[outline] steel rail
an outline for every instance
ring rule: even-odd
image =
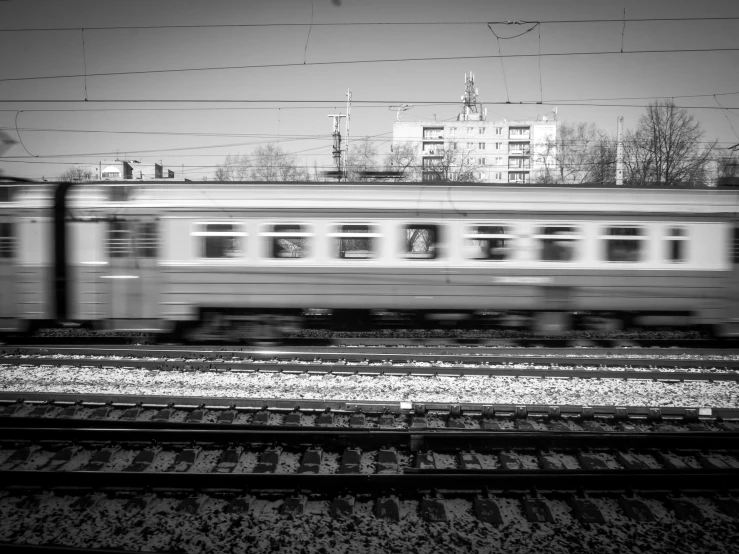
[[[353,412],[359,409],[367,413],[380,413],[387,409],[393,413],[409,414],[419,402],[331,399],[307,399],[301,398],[173,396],[139,394],[135,395],[101,393],[87,394],[81,393],[0,391],[0,402],[13,403],[23,399],[30,402],[56,402],[68,405],[80,402],[102,405],[110,402],[122,406],[131,407],[141,402],[144,407],[163,408],[172,403],[177,407],[194,408],[203,404],[210,409],[223,409],[235,406],[239,410],[258,410],[264,408],[287,411],[299,407],[304,410],[322,411],[326,409]],[[492,402],[488,403],[472,402],[421,402],[427,411],[449,412],[453,406],[459,406],[462,412],[479,412],[488,407],[493,414],[515,417],[517,413],[546,417],[554,406],[562,415],[587,417],[613,417],[626,419],[632,417],[648,419],[656,409],[661,416],[673,418],[700,417],[731,419],[739,419],[739,408],[722,407],[702,408],[691,406],[661,406],[663,407],[566,404],[505,404]]]
[[[492,431],[447,429],[412,429],[408,430],[365,428],[299,428],[286,426],[247,425],[239,426],[177,426],[164,428],[160,425],[143,427],[127,425],[122,428],[84,427],[30,427],[24,426],[4,427],[0,444],[7,442],[134,443],[144,446],[153,442],[180,444],[194,443],[224,446],[231,444],[279,444],[304,447],[315,444],[331,447],[357,447],[372,449],[388,446],[415,451],[421,450],[446,451],[472,450],[483,452],[513,449],[586,449],[590,448],[667,450],[672,449],[719,449],[739,452],[739,432],[696,431],[683,433],[657,432],[522,431],[518,430]]]
[[[496,348],[527,347],[540,347],[551,348],[596,347],[621,349],[640,348],[680,348],[693,350],[703,348],[723,350],[739,348],[739,339],[641,339],[633,337],[621,338],[531,337],[523,338],[477,338],[451,337],[447,338],[393,337],[382,338],[374,337],[327,337],[325,338],[286,338],[279,341],[264,341],[273,346],[403,346],[426,347],[442,346],[462,346]],[[144,346],[152,343],[167,344],[167,340],[157,336],[112,336],[108,334],[60,337],[46,336],[29,337],[25,336],[9,336],[2,338],[6,346],[21,347],[87,346],[93,345],[104,346]],[[222,340],[210,340],[187,346],[189,347],[232,348],[248,348],[242,343],[235,343]]]
[[[599,379],[655,380],[668,381],[739,381],[739,361],[661,360],[616,360],[610,359],[529,357],[523,358],[505,358],[477,357],[473,360],[460,361],[458,357],[448,362],[454,366],[418,366],[412,359],[401,362],[387,360],[381,365],[369,365],[369,361],[355,363],[337,359],[318,362],[297,363],[293,360],[271,360],[189,361],[151,360],[104,358],[89,359],[69,358],[39,358],[7,357],[0,359],[0,365],[23,367],[45,367],[66,366],[104,369],[108,368],[141,369],[153,371],[275,373],[350,376],[444,376],[488,376]],[[721,369],[713,372],[661,371],[654,366],[666,368],[683,367],[710,370]],[[522,367],[512,367],[518,364],[549,365],[549,368]],[[648,369],[621,369],[625,366],[652,368]],[[471,363],[478,363],[483,367],[463,367]],[[586,369],[582,366],[598,366],[598,369]],[[444,363],[442,356],[436,356],[437,361]]]
[[[483,487],[495,490],[529,489],[568,491],[579,489],[661,491],[680,489],[703,489],[722,490],[739,488],[739,472],[732,470],[613,470],[570,471],[566,470],[500,470],[445,471],[441,470],[411,470],[402,474],[312,474],[180,473],[85,472],[0,471],[0,478],[16,487],[92,487],[99,488],[110,486],[144,489],[161,488],[180,488],[197,489],[210,488],[252,490],[313,490],[328,494],[337,494],[348,490],[354,493],[376,493],[383,490],[417,494],[419,490],[438,488],[475,491]]]
[[[44,355],[91,356],[102,355],[140,358],[153,356],[179,358],[188,357],[198,357],[218,359],[228,356],[236,359],[247,358],[269,359],[273,357],[324,356],[363,356],[369,359],[380,359],[384,356],[416,356],[421,358],[438,357],[459,357],[472,359],[541,358],[568,357],[589,359],[599,357],[611,357],[615,359],[654,360],[680,360],[680,356],[722,356],[736,356],[738,360],[716,360],[716,362],[729,361],[739,362],[739,350],[671,348],[659,349],[655,348],[555,347],[549,348],[511,347],[451,346],[411,346],[359,345],[352,346],[322,346],[318,345],[266,347],[215,348],[210,346],[177,347],[158,345],[144,345],[123,347],[111,345],[82,347],[48,346],[24,346],[0,348],[0,356],[33,356]]]

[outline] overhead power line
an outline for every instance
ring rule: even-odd
[[[49,99],[38,100],[26,99],[0,99],[0,104],[5,103],[57,103],[61,104],[78,103],[86,105],[97,103],[183,103],[211,103],[215,104],[228,103],[272,103],[287,102],[294,103],[298,102],[330,104],[338,104],[341,100],[288,100],[236,99],[119,99],[91,100]],[[603,104],[573,100],[547,100],[542,102],[535,100],[528,100],[524,101],[486,101],[485,105],[560,106],[566,102],[568,106],[645,108],[650,106],[646,104]],[[722,109],[737,110],[739,107],[697,106],[676,106],[677,108],[694,109],[720,110]],[[421,102],[414,101],[412,104],[432,106],[459,105],[459,101]],[[353,101],[353,103],[390,104],[396,104],[409,101],[390,100],[386,101]],[[644,99],[656,98],[678,98],[679,96],[664,95],[666,96],[644,97]],[[30,112],[43,110],[27,110],[1,110],[14,112],[18,111]],[[715,96],[711,94],[702,96]],[[735,93],[723,93],[727,95]]]
[[[85,26],[85,30],[103,31],[108,30],[136,30],[228,28],[290,27],[311,27],[374,26],[464,26],[490,24],[507,25],[524,25],[536,23],[545,24],[580,24],[603,23],[644,22],[681,22],[738,20],[739,16],[728,16],[726,17],[653,18],[557,20],[523,21],[512,21],[508,20],[487,22],[475,21],[447,22],[344,22],[308,23],[304,22],[286,23],[259,23],[203,24],[143,25]],[[62,31],[79,31],[82,27],[24,27],[22,28],[1,28],[0,32],[39,32]]]
[[[399,63],[433,61],[445,61],[504,58],[521,58],[617,55],[639,54],[678,53],[736,52],[739,48],[708,48],[704,49],[668,49],[613,51],[574,52],[492,55],[398,58],[361,60],[347,60],[319,61],[303,63],[299,62],[270,64],[257,64],[226,66],[218,66],[199,68],[183,68],[111,72],[83,73],[49,76],[16,77],[2,78],[0,82],[77,78],[174,73],[235,70],[246,69],[275,68],[338,65],[387,63]]]
[[[280,106],[189,107],[167,108],[162,107],[148,108],[52,108],[24,109],[24,113],[43,112],[72,112],[76,113],[95,112],[158,111],[218,111],[241,110],[254,110],[325,109],[323,105],[313,106],[285,106],[281,104]],[[548,103],[563,103],[593,101],[641,100],[709,97],[739,95],[739,91],[698,94],[668,94],[633,97],[607,97],[568,99],[546,99]],[[253,103],[294,102],[335,104],[340,100],[236,100],[235,102]],[[392,105],[394,101],[360,101],[354,101],[362,106],[356,108],[387,108],[388,104]],[[436,106],[458,104],[458,102],[442,101],[438,102],[430,101],[415,102],[420,106]],[[121,102],[130,102],[122,100],[94,100],[93,103]],[[0,109],[0,112],[16,112],[18,109]],[[186,100],[164,100],[164,102],[190,102]],[[523,102],[530,103],[539,103],[539,101],[532,100]],[[208,102],[208,100],[194,100],[194,102]],[[161,100],[152,100],[152,102],[161,102]],[[91,104],[88,99],[84,104]],[[83,102],[81,101],[68,101],[63,102]],[[0,100],[0,104],[7,101]],[[214,103],[219,102],[213,99]],[[404,100],[403,104],[408,104]],[[55,102],[51,100],[47,102]]]

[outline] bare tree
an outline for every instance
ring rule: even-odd
[[[474,163],[471,150],[452,140],[435,151],[434,157],[424,157],[422,163],[422,180],[427,181],[468,182],[480,182],[481,178],[478,172],[479,166]]]
[[[376,145],[372,143],[368,136],[358,141],[355,141],[351,146],[345,164],[345,170],[349,181],[358,181],[367,180],[369,179],[360,173],[367,171],[377,171],[379,164],[377,158],[378,154],[378,150]]]
[[[658,101],[650,104],[639,120],[635,131],[627,133],[624,150],[625,180],[631,184],[641,184],[656,183],[672,186],[681,184],[706,185],[708,177],[707,167],[712,158],[715,147],[715,142],[699,148],[704,134],[701,126],[686,109],[677,107],[671,100]]]
[[[587,165],[587,182],[605,185],[608,184],[615,184],[616,180],[616,170],[617,142],[613,137],[609,137],[605,132],[599,131],[597,136],[589,151]]]
[[[93,174],[90,169],[77,166],[73,166],[58,176],[58,181],[71,182],[85,182],[93,180]]]
[[[307,172],[302,168],[298,166],[294,155],[283,150],[280,146],[272,144],[258,146],[250,155],[228,155],[222,165],[216,166],[215,179],[219,181],[246,181],[250,180],[261,181],[294,181],[307,179]]]
[[[604,151],[599,154],[596,150],[602,149],[604,139],[606,135],[592,123],[583,122],[563,123],[558,126],[556,138],[549,138],[543,143],[536,145],[533,156],[540,168],[533,182],[546,183],[571,184],[578,184],[592,181],[601,182],[600,178],[594,180],[594,175],[601,176],[606,168],[596,168],[592,165],[598,163]]]
[[[248,156],[244,155],[241,156],[228,154],[223,164],[218,166],[215,173],[215,179],[218,181],[246,181],[250,179],[251,171],[251,162]]]
[[[403,181],[417,181],[421,180],[420,176],[419,165],[418,146],[409,142],[400,142],[393,145],[389,154],[387,154],[384,160],[384,171],[401,171],[404,175],[398,180]]]
[[[305,179],[302,169],[297,164],[294,155],[283,150],[280,146],[272,144],[259,145],[254,151],[252,155],[252,179],[259,181],[288,181]]]

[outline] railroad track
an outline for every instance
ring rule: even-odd
[[[459,428],[466,414],[452,405],[447,413],[432,414],[428,405],[415,405],[411,411],[319,411],[317,403],[304,410],[249,409],[250,421],[239,425],[238,415],[247,410],[223,409],[232,423],[201,423],[209,408],[165,406],[156,411],[163,417],[136,422],[152,405],[6,404],[0,441],[0,511],[4,516],[0,541],[11,539],[38,543],[139,548],[140,535],[165,537],[170,547],[184,536],[174,529],[195,526],[213,540],[213,526],[221,521],[224,545],[244,539],[236,527],[253,530],[255,536],[271,536],[265,525],[289,535],[295,525],[321,544],[320,538],[364,537],[395,529],[400,535],[422,541],[439,533],[438,523],[452,533],[446,540],[478,536],[488,542],[519,527],[535,540],[537,528],[573,536],[571,547],[604,528],[637,528],[655,539],[684,521],[693,530],[679,533],[683,540],[700,530],[700,540],[730,541],[739,535],[739,425],[684,408],[681,416],[647,408],[580,408],[579,414],[556,407],[517,406],[505,413],[502,405],[479,417],[479,429]],[[80,426],[79,411],[94,409],[110,414],[115,409],[136,417],[109,428]],[[202,419],[187,425],[170,421],[178,408]],[[403,428],[379,425],[382,418],[405,419]],[[90,520],[101,526],[102,541],[88,532]],[[287,421],[300,422],[309,415],[311,424],[300,428]],[[432,418],[446,419],[444,428],[432,426]],[[66,413],[50,420],[49,412],[60,408]],[[279,426],[268,425],[275,415],[284,417]],[[339,415],[347,419],[346,427],[337,427]],[[273,545],[267,544],[251,550],[268,551]],[[62,529],[52,523],[63,519]]]
[[[36,510],[51,497],[73,496],[77,511],[93,511],[112,500],[122,502],[126,511],[143,512],[159,498],[176,499],[176,511],[196,516],[206,502],[220,501],[226,513],[245,513],[277,497],[280,514],[296,517],[306,514],[310,500],[328,505],[327,515],[336,519],[351,518],[359,504],[370,504],[374,519],[396,521],[410,517],[401,505],[409,499],[416,500],[419,519],[426,522],[447,522],[461,506],[481,522],[495,526],[507,524],[506,506],[517,503],[522,516],[534,523],[554,523],[560,518],[553,506],[564,499],[579,524],[607,523],[610,516],[604,508],[605,497],[617,500],[623,512],[636,523],[655,520],[654,508],[644,499],[660,499],[681,520],[699,522],[708,518],[708,511],[720,511],[729,518],[739,518],[739,502],[732,494],[739,486],[739,432],[651,433],[583,433],[499,432],[475,433],[415,431],[411,434],[396,431],[335,429],[286,430],[277,436],[271,431],[256,429],[245,431],[186,429],[81,429],[16,427],[5,429],[0,444],[0,475],[5,483],[13,483],[4,493],[18,510]]]
[[[652,350],[624,351],[609,349],[594,349],[584,352],[574,349],[561,349],[533,352],[529,349],[506,349],[502,351],[483,348],[421,347],[417,348],[363,348],[319,347],[264,349],[169,348],[143,346],[134,348],[29,347],[0,350],[0,365],[37,367],[44,366],[65,366],[144,369],[152,371],[275,372],[299,374],[370,375],[418,375],[538,376],[576,378],[602,378],[713,381],[739,381],[739,355],[707,349],[698,354],[685,350],[656,353]]]
[[[546,337],[492,338],[475,336],[463,337],[404,337],[392,336],[342,337],[327,333],[326,336],[285,338],[278,342],[266,343],[258,346],[293,347],[320,346],[367,346],[406,346],[410,347],[431,346],[459,346],[501,348],[566,348],[570,347],[589,348],[614,348],[618,349],[641,348],[671,348],[695,350],[702,349],[722,350],[739,349],[739,339],[687,338],[640,338],[636,336],[603,338],[577,337]],[[3,336],[3,344],[12,347],[35,346],[121,346],[167,344],[167,338],[155,335],[127,335],[98,333],[89,335],[50,336]],[[237,348],[248,347],[243,344],[233,344],[213,339],[209,341],[202,341],[201,346],[221,348]],[[186,347],[197,347],[199,343],[191,343]]]
[[[306,428],[283,425],[280,429],[262,424],[245,425],[238,429],[197,425],[186,428],[158,424],[151,428],[110,428],[5,426],[0,441],[0,475],[5,474],[4,482],[22,486],[106,486],[115,474],[118,486],[144,487],[155,486],[233,487],[237,481],[241,487],[308,487],[335,492],[348,488],[364,493],[384,486],[407,492],[425,487],[478,488],[483,485],[496,488],[535,486],[541,488],[601,487],[658,490],[675,487],[728,488],[739,486],[739,432],[695,422],[684,429],[657,426],[647,431],[620,422],[618,432],[606,432],[596,420],[577,433],[560,421],[551,421],[545,431],[536,428],[530,419],[520,419],[512,430],[504,431],[492,420],[485,431],[450,427],[442,431],[427,427],[426,414],[411,416],[423,420],[424,427],[411,420],[410,430],[359,426],[366,416],[358,411],[353,417],[359,421],[350,428],[331,427],[331,421]]]

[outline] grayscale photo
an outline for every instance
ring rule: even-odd
[[[739,4],[731,0],[158,0],[0,0],[0,511],[0,551],[29,553],[308,554],[729,554],[739,542]]]

